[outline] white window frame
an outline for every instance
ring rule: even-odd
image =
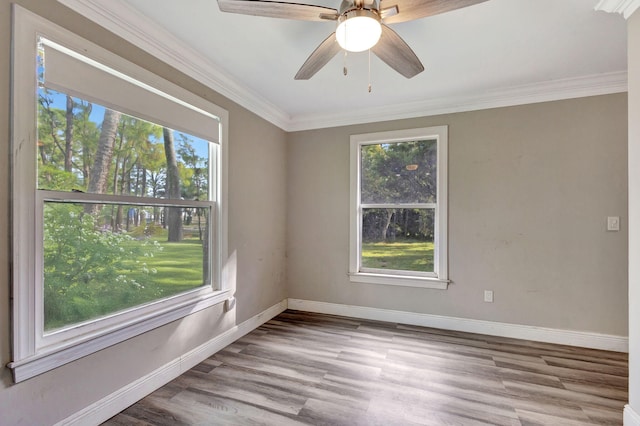
[[[13,11],[12,115],[12,210],[13,290],[12,318],[13,334],[11,367],[15,383],[22,381],[112,345],[224,301],[233,295],[230,283],[223,276],[223,268],[227,255],[227,168],[228,112],[184,89],[14,4]],[[213,142],[210,151],[210,174],[211,188],[210,201],[199,202],[198,206],[212,208],[211,285],[126,310],[49,333],[43,331],[42,268],[43,205],[45,201],[116,203],[151,205],[193,206],[193,202],[97,194],[73,193],[37,190],[36,162],[37,118],[36,98],[37,82],[35,71],[37,42],[41,37],[91,60],[121,74],[122,78],[179,106],[187,113],[196,113],[203,117],[200,121],[208,123],[207,118],[219,123],[208,127],[218,132],[205,138]],[[167,122],[160,123],[189,133],[189,129]],[[202,132],[193,132],[202,138]]]
[[[349,272],[350,282],[441,289],[447,289],[449,281],[448,277],[447,214],[448,197],[447,199],[448,126],[431,127],[352,135],[350,139],[350,253]],[[361,264],[362,232],[362,214],[364,208],[389,208],[388,204],[378,205],[361,203],[361,147],[365,145],[409,142],[422,140],[437,140],[437,192],[435,205],[421,203],[401,206],[405,208],[435,208],[434,249],[434,273],[418,273],[410,271],[385,271],[363,268]]]

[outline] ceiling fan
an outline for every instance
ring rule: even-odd
[[[322,42],[307,59],[295,76],[295,80],[306,80],[312,77],[342,49],[353,52],[365,51],[369,49],[390,67],[407,78],[411,78],[423,71],[424,67],[414,52],[400,36],[387,25],[409,21],[435,15],[483,2],[488,0],[343,0],[339,9],[313,5],[266,0],[217,0],[221,11],[249,15],[309,21],[337,21],[337,29]]]

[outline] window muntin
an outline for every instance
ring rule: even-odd
[[[21,381],[222,301],[228,297],[229,284],[222,280],[222,260],[226,255],[225,150],[228,116],[226,111],[94,45],[18,6],[14,6],[12,107],[13,259],[13,360],[9,365],[16,381]],[[197,240],[188,275],[197,277],[154,299],[126,300],[112,308],[77,317],[52,320],[51,312],[45,314],[47,301],[55,300],[45,296],[45,282],[59,280],[52,262],[45,259],[45,247],[56,233],[46,227],[45,220],[74,221],[74,228],[82,227],[80,215],[95,214],[86,236],[95,238],[108,229],[133,238],[114,238],[113,250],[151,255],[154,250],[144,250],[144,240],[155,246],[151,237],[157,211],[166,212],[179,211],[178,218],[183,222],[190,218],[189,238]],[[120,112],[133,126],[160,126],[173,136],[181,183],[178,193],[165,194],[130,184],[136,174],[142,178],[141,163],[126,172],[127,186],[108,184],[100,191],[90,190],[81,167],[67,166],[64,161],[64,139],[59,139],[58,154],[39,164],[39,143],[56,142],[40,140],[40,130],[46,135],[45,123],[38,123],[40,95],[44,93],[57,96],[49,106],[64,110],[55,112],[56,126],[66,127],[65,108],[57,101],[70,99],[75,108],[73,116],[89,103],[103,115],[107,109]],[[135,287],[139,277],[147,272],[141,267],[134,275],[120,274],[105,284],[126,283]],[[111,220],[119,209],[122,213],[117,231]],[[123,174],[115,172],[112,161],[108,168],[109,180]],[[93,120],[95,124],[82,130],[98,132],[100,122]],[[73,250],[83,256],[82,246],[77,240]],[[157,146],[161,140],[148,137],[146,143]],[[84,149],[72,149],[74,156],[82,156]],[[118,265],[116,273],[128,268],[125,262]],[[74,133],[79,137],[82,131],[73,124]],[[148,272],[157,278],[161,268],[154,275],[147,263]],[[164,233],[173,228],[166,222]],[[65,134],[59,129],[50,136]],[[58,214],[54,220],[51,216],[53,210]]]
[[[350,275],[352,281],[430,287],[429,282],[439,281],[434,286],[440,289],[447,281],[446,234],[446,178],[447,130],[445,126],[440,127],[351,136],[351,183],[352,197]]]

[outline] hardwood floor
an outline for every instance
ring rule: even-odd
[[[105,425],[364,425],[551,425],[555,426],[622,425],[623,407],[627,400],[628,358],[625,354],[411,326],[292,311],[286,311],[111,419]]]

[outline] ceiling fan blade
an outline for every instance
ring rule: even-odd
[[[257,16],[298,20],[314,21],[336,20],[339,15],[336,9],[312,5],[262,0],[218,0],[219,9],[223,12],[234,13]]]
[[[377,44],[371,49],[379,58],[392,68],[407,78],[411,78],[423,71],[424,67],[419,59],[405,41],[394,31],[386,25],[383,24],[381,37]]]
[[[298,72],[295,77],[296,80],[308,80],[330,61],[337,53],[341,51],[341,47],[337,42],[335,32],[334,32],[321,43],[307,59]]]
[[[380,10],[383,17],[387,15],[382,21],[386,24],[391,24],[409,21],[439,14],[481,3],[488,0],[381,0],[380,5]],[[388,10],[394,11],[390,13],[384,11]]]

